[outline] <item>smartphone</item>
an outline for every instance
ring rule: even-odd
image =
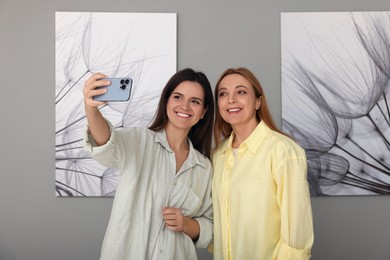
[[[105,86],[99,87],[96,89],[103,88],[107,88],[107,92],[103,94],[94,96],[93,99],[97,101],[112,102],[124,102],[129,100],[131,92],[133,82],[131,78],[127,77],[123,77],[121,78],[105,78],[102,80],[108,80],[112,83],[108,86]]]

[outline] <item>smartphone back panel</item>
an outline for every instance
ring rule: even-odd
[[[129,100],[131,92],[133,82],[131,78],[125,77],[121,78],[105,78],[105,80],[108,80],[112,83],[108,86],[100,87],[97,88],[107,88],[107,92],[105,94],[94,96],[93,99],[98,101],[113,102],[124,102]]]

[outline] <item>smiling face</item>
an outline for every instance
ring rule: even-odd
[[[246,78],[239,74],[230,74],[223,78],[218,86],[218,106],[221,117],[234,128],[236,127],[245,126],[252,127],[258,124],[256,117],[256,111],[260,106],[260,98],[256,97],[254,89],[251,84]]]
[[[188,131],[203,117],[206,112],[206,108],[204,108],[204,91],[202,87],[199,83],[195,82],[187,81],[182,81],[174,90],[170,96],[167,103],[167,114],[169,119],[168,124],[170,127],[174,127],[179,129],[183,129]]]

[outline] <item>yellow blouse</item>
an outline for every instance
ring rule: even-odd
[[[305,151],[289,138],[270,129],[265,123],[261,122],[254,131],[239,147],[235,158],[232,147],[233,134],[221,143],[213,156],[213,163],[214,171],[212,192],[213,196],[214,222],[214,239],[213,250],[215,260],[223,259],[227,260],[268,259],[293,260],[309,259],[314,238],[310,197],[307,180],[307,169]]]

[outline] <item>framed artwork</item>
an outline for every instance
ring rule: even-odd
[[[390,12],[316,12],[312,13],[281,13],[282,88],[282,128],[305,149],[308,163],[308,178],[311,196],[361,195],[371,195],[390,194],[390,18]]]
[[[87,125],[84,109],[83,92],[84,83],[93,73],[100,72],[111,77],[129,77],[133,80],[133,84],[130,98],[127,102],[110,102],[99,108],[102,113],[116,128],[134,126],[148,126],[152,121],[162,89],[168,80],[176,71],[177,17],[175,13],[110,13],[78,12],[55,12],[55,92],[55,151],[56,157],[55,168],[55,196],[114,196],[119,179],[118,172],[113,169],[105,168],[90,158],[89,154],[83,150],[83,139]]]

